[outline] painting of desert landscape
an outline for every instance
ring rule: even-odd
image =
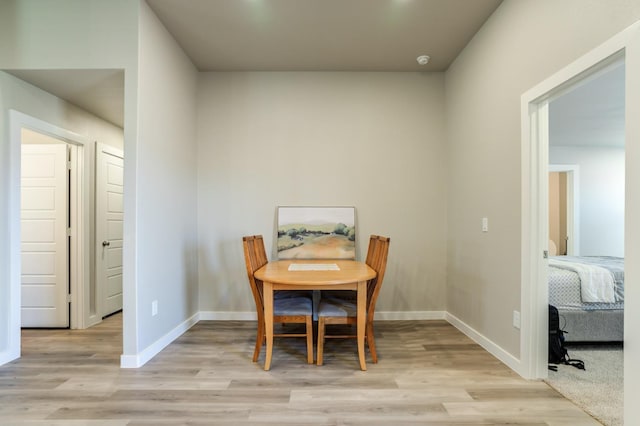
[[[278,235],[277,242],[278,258],[283,259],[355,259],[355,207],[278,207]]]

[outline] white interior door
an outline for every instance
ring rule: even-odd
[[[97,281],[102,307],[102,317],[107,316],[122,309],[122,253],[123,231],[123,155],[121,151],[98,143],[96,151],[97,155],[96,162],[96,261]]]
[[[48,144],[46,145],[22,145],[21,178],[21,323],[22,327],[69,327],[69,313],[68,296],[69,292],[68,215],[67,144]]]

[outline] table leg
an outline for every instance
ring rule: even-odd
[[[266,346],[265,361],[264,370],[269,370],[272,358],[273,342],[273,287],[271,283],[265,282],[263,284],[263,296],[264,306],[265,324]]]
[[[365,340],[366,318],[366,309],[367,287],[367,281],[358,282],[357,295],[357,333],[358,353],[361,370],[366,371],[365,350]]]

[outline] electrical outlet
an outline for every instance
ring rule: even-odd
[[[158,313],[158,302],[159,301],[155,300],[151,302],[153,303],[152,304],[151,309],[152,316],[156,316]]]
[[[521,323],[520,312],[514,310],[513,313],[513,326],[518,329],[520,329]]]
[[[482,220],[482,232],[488,232],[488,219],[487,217],[483,217]]]

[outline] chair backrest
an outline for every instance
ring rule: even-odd
[[[366,264],[373,268],[373,264],[376,250],[378,243],[378,236],[376,235],[371,235],[370,237],[367,254],[366,259]]]
[[[366,262],[371,268],[375,270],[378,275],[368,283],[367,300],[367,311],[368,321],[373,321],[375,306],[386,271],[387,260],[390,241],[390,238],[376,235],[371,235]]]
[[[257,314],[260,321],[264,315],[264,309],[262,291],[262,282],[254,277],[254,273],[268,262],[264,245],[263,237],[260,235],[256,235],[252,236],[243,236],[243,246],[246,266],[248,278],[256,306]]]
[[[263,237],[262,235],[254,235],[254,249],[257,257],[257,261],[260,267],[267,263],[268,261],[265,248]]]

